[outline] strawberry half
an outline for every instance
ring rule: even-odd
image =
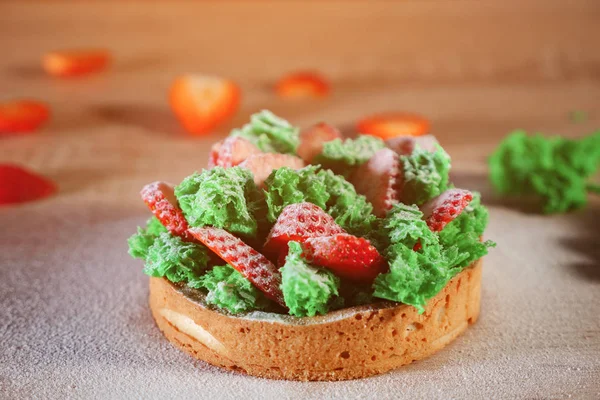
[[[417,145],[421,148],[429,152],[435,152],[439,143],[434,135],[423,135],[421,136],[401,136],[389,139],[385,141],[385,145],[400,155],[411,155]]]
[[[455,219],[472,200],[473,196],[470,191],[462,189],[449,189],[438,196],[430,200],[421,206],[421,210],[424,215],[423,217],[432,231],[437,232],[441,231],[446,225]]]
[[[236,112],[240,102],[240,91],[237,85],[232,81],[215,77],[199,75],[190,75],[177,78],[172,85],[169,94],[169,102],[174,113],[187,131],[195,135],[203,135],[212,131]]]
[[[103,70],[109,65],[111,58],[110,51],[102,49],[84,49],[78,50],[56,51],[48,53],[44,56],[42,61],[43,67],[48,74],[60,77],[71,77],[84,75],[97,72]]]
[[[384,217],[387,211],[391,209],[393,205],[399,201],[400,194],[399,192],[403,181],[403,177],[398,154],[387,147],[378,151],[365,163],[356,169],[351,178],[351,182],[355,187],[357,192],[364,195],[373,206],[373,212],[378,217]]]
[[[421,116],[403,113],[386,113],[367,117],[358,122],[357,127],[358,132],[379,137],[385,140],[399,136],[418,136],[426,134],[429,129],[429,122]]]
[[[283,167],[288,167],[296,170],[304,167],[305,165],[303,160],[293,155],[274,153],[263,153],[251,155],[238,166],[250,170],[254,176],[254,182],[258,187],[262,187],[265,181],[273,170]]]
[[[188,231],[189,226],[174,194],[174,189],[172,185],[168,183],[158,181],[147,185],[142,189],[140,193],[143,200],[157,219],[166,227],[168,231],[174,235],[178,236],[187,241],[194,241]]]
[[[238,165],[252,155],[261,153],[261,150],[256,146],[246,139],[239,137],[227,137],[227,138],[214,144],[211,149],[211,152],[209,156],[208,169],[212,168],[216,166],[220,166],[226,168],[236,166]]]
[[[0,134],[9,133],[17,133],[30,132],[35,130],[48,120],[50,113],[48,106],[40,102],[32,100],[11,100],[13,101],[0,102]]]
[[[306,239],[319,236],[329,236],[345,232],[334,220],[332,217],[315,204],[305,202],[286,206],[281,213],[271,230],[266,240],[263,250],[264,253],[270,256],[277,257],[283,252],[287,252],[288,248],[288,242],[292,240],[302,242]]]
[[[16,165],[10,164],[0,164],[0,205],[15,204],[32,201],[44,198],[49,196],[56,192],[57,188],[53,182],[42,176]]]
[[[309,71],[300,71],[285,76],[278,81],[275,88],[276,91],[279,96],[289,98],[312,97],[323,97],[328,95],[330,91],[330,85],[326,78],[318,73]]]
[[[303,256],[308,262],[331,270],[340,277],[355,281],[370,282],[374,280],[376,276],[385,270],[386,266],[386,262],[374,246],[372,246],[368,240],[344,233],[331,236],[307,238],[303,243]]]
[[[311,163],[314,157],[321,153],[324,143],[338,138],[342,138],[342,135],[339,130],[332,126],[325,123],[320,123],[300,132],[300,143],[297,149],[297,153],[306,163]]]
[[[277,268],[263,255],[255,250],[238,238],[223,229],[211,227],[202,227],[200,228],[193,228],[188,231],[193,237],[202,243],[238,271],[267,296],[279,304],[285,306],[283,295],[280,288],[281,282],[281,275]]]

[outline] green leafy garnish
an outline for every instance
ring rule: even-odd
[[[233,131],[230,135],[243,137],[253,143],[263,152],[274,152],[292,154],[296,154],[296,150],[299,144],[299,128],[293,126],[287,121],[266,110],[260,112],[252,115],[250,122],[241,128]]]
[[[330,141],[324,143],[322,152],[316,156],[313,162],[316,164],[321,164],[324,168],[332,170],[338,174],[346,176],[350,173],[352,167],[359,166],[367,161],[379,150],[386,147],[382,139],[368,135],[360,135],[354,139],[345,139],[344,141],[337,139]]]
[[[330,170],[320,170],[319,166],[311,165],[298,170],[294,170],[284,167],[272,172],[265,183],[266,188],[265,194],[268,211],[266,216],[270,222],[274,222],[287,205],[305,202],[310,202],[322,208],[334,218],[337,223],[349,233],[361,236],[371,231],[376,218],[372,213],[372,206],[364,196],[357,194],[352,184],[345,180],[342,176],[336,175]]]
[[[138,227],[137,232],[128,239],[129,253],[132,257],[145,260],[149,249],[153,244],[156,238],[162,233],[167,232],[167,230],[160,222],[157,218],[153,216],[147,222],[146,228]]]
[[[558,136],[548,137],[537,134],[530,136],[523,130],[513,132],[503,140],[489,159],[490,179],[497,192],[506,195],[532,195],[541,199],[544,213],[560,213],[586,206],[588,192],[595,192],[594,185],[587,182],[588,178],[594,174],[600,164],[600,131],[578,140],[569,139]]]
[[[257,232],[259,215],[264,207],[264,197],[253,181],[252,173],[248,170],[238,167],[226,168],[217,167],[186,177],[175,189],[175,194],[190,226],[202,226],[209,225],[225,229],[231,233],[254,237]]]
[[[323,179],[317,175],[318,166],[311,165],[298,170],[294,170],[287,167],[280,168],[272,172],[265,182],[266,189],[265,194],[267,209],[267,219],[271,222],[275,222],[282,211],[287,205],[308,202],[312,203],[324,209],[326,208],[326,203],[330,196],[328,192]]]
[[[374,296],[415,306],[420,312],[424,312],[424,306],[429,298],[434,297],[459,270],[461,265],[469,254],[460,254],[456,247],[443,248],[440,244],[437,235],[431,231],[424,220],[421,211],[415,206],[408,206],[398,202],[388,213],[383,223],[383,236],[388,238],[389,242],[384,254],[389,264],[389,272],[379,275],[374,282]],[[416,245],[420,246],[419,250],[414,250]]]
[[[218,308],[226,310],[233,314],[250,311],[264,309],[268,303],[268,301],[261,292],[252,285],[247,279],[231,266],[227,264],[223,266],[216,266],[202,276],[189,281],[188,285],[194,288],[207,290],[207,294],[205,300],[208,304],[212,304]]]
[[[172,282],[186,282],[190,280],[196,279],[207,269],[209,262],[208,250],[204,246],[195,243],[185,242],[180,238],[169,233],[165,232],[156,237],[153,244],[149,248],[145,259],[146,263],[143,272],[151,277],[165,277]]]
[[[495,247],[495,243],[491,241],[482,242],[481,239],[488,222],[489,214],[486,208],[481,203],[481,195],[477,192],[473,192],[473,199],[457,218],[445,226],[439,234],[439,238],[440,242],[444,248],[456,247],[461,257],[462,261],[456,266],[461,267],[465,267],[488,253],[488,248]]]
[[[297,242],[291,241],[289,244],[289,252],[286,258],[285,265],[281,268],[282,280],[281,288],[283,292],[285,304],[289,309],[289,314],[297,316],[314,316],[317,314],[326,314],[330,308],[330,303],[338,294],[338,290],[340,283],[339,278],[332,273],[326,270],[316,268],[306,263],[301,257],[302,250],[301,245]]]
[[[349,233],[358,236],[365,236],[373,230],[377,219],[373,213],[373,206],[366,200],[365,196],[358,194],[352,184],[346,180],[343,176],[334,174],[331,170],[322,170],[317,174],[324,180],[325,186],[330,195],[326,205],[326,211],[334,218],[335,222]]]
[[[414,150],[411,155],[400,156],[400,162],[403,170],[404,184],[402,191],[402,202],[409,204],[415,204],[420,205],[440,194],[447,189],[449,180],[450,158],[448,154],[439,146],[435,152],[429,152],[417,146]]]

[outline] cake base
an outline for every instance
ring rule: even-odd
[[[452,279],[441,292],[429,301],[423,314],[419,314],[414,307],[390,302],[383,302],[331,312],[324,316],[300,318],[272,313],[254,312],[240,316],[230,316],[206,307],[199,293],[184,286],[179,286],[161,278],[150,278],[150,308],[158,326],[168,340],[194,357],[220,367],[264,378],[296,380],[343,380],[361,378],[379,374],[426,357],[443,348],[476,321],[479,314],[481,283],[481,259]]]

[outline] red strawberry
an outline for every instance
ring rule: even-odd
[[[449,189],[438,196],[430,200],[421,206],[421,210],[428,225],[432,231],[437,232],[441,231],[447,224],[454,220],[471,201],[473,197],[470,191],[462,189]]]
[[[383,114],[373,115],[365,118],[358,122],[357,127],[358,132],[379,137],[385,140],[399,136],[420,136],[426,134],[429,129],[429,122],[419,115],[397,112]]]
[[[56,185],[48,179],[42,176],[16,165],[10,164],[0,164],[0,205],[15,204],[41,199],[49,196],[56,192]]]
[[[374,280],[377,275],[384,271],[386,263],[375,247],[371,245],[368,240],[344,233],[331,236],[309,238],[304,241],[303,246],[303,257],[312,264],[330,269],[338,276],[351,280],[369,282]]]
[[[292,240],[301,242],[310,237],[323,236],[328,236],[345,232],[340,226],[336,224],[333,218],[315,204],[304,202],[305,203],[292,204],[285,207],[272,228],[263,247],[263,252],[271,256],[276,257],[288,249],[287,243]]]
[[[275,153],[262,153],[249,156],[246,160],[239,164],[240,167],[248,169],[253,173],[255,182],[257,186],[262,187],[265,181],[273,170],[283,167],[289,167],[293,169],[302,169],[305,165],[302,159],[292,155]]]
[[[194,237],[228,263],[245,277],[268,297],[284,307],[285,305],[280,287],[281,283],[281,275],[277,268],[263,255],[255,250],[238,238],[223,229],[212,227],[203,227],[199,228],[193,228],[188,231]]]
[[[172,234],[180,237],[187,241],[194,241],[187,230],[189,226],[174,194],[174,187],[168,183],[162,182],[155,182],[144,186],[140,193],[142,198],[151,211],[157,218],[168,230]]]
[[[325,123],[320,123],[304,130],[300,134],[300,144],[297,150],[297,154],[307,163],[311,163],[314,157],[322,151],[324,143],[342,137],[341,133],[334,127]]]
[[[252,155],[261,153],[260,149],[245,138],[232,136],[216,143],[212,146],[208,164],[208,169],[218,166],[226,168],[236,166]]]
[[[425,135],[421,136],[401,136],[392,138],[385,141],[386,145],[400,155],[411,155],[416,145],[425,150],[431,152],[435,152],[439,143],[434,135]]]
[[[378,217],[384,217],[387,211],[391,209],[393,205],[399,201],[399,190],[402,186],[403,176],[399,161],[399,156],[393,151],[387,148],[378,151],[365,163],[360,166],[352,175],[351,181],[355,187],[357,192],[366,196],[367,200],[372,203],[374,214]]]
[[[277,83],[275,89],[276,93],[281,97],[288,98],[298,98],[321,97],[327,96],[331,90],[329,81],[322,75],[317,72],[311,71],[299,71],[287,75],[281,78]]]

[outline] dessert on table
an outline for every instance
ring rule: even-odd
[[[195,357],[221,367],[261,377],[300,380],[338,380],[360,378],[384,372],[425,357],[444,347],[476,320],[480,311],[481,259],[495,243],[482,239],[489,215],[478,193],[454,187],[449,180],[450,157],[431,135],[394,137],[386,140],[366,135],[345,139],[336,128],[322,122],[303,131],[267,110],[253,115],[249,123],[212,146],[206,168],[196,171],[176,185],[158,181],[145,186],[140,194],[154,216],[129,239],[129,254],[144,261],[144,273],[150,276],[150,308],[158,326],[170,342]]]

